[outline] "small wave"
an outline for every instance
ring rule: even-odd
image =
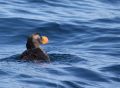
[[[120,78],[116,77],[108,77],[112,80],[118,82],[120,82]]]
[[[0,76],[4,76],[8,75],[8,73],[3,71],[4,70],[0,69]]]
[[[110,4],[113,5],[119,5],[120,1],[118,0],[98,0],[104,3]]]
[[[118,75],[120,74],[120,65],[111,65],[113,66],[109,66],[101,68],[101,71],[113,73],[113,74]]]
[[[65,65],[65,63],[69,64],[72,63],[76,63],[80,61],[87,61],[83,59],[74,55],[68,54],[57,54],[53,53],[55,54],[49,54],[50,59],[51,63],[55,62],[60,63],[64,63]],[[16,55],[14,55],[6,58],[0,59],[0,62],[5,62],[3,61],[8,62],[20,62],[24,61],[20,59],[20,55],[18,54]],[[37,62],[36,59],[35,62]],[[25,60],[25,62],[26,62],[26,61]],[[39,61],[38,60],[38,62],[39,62]]]
[[[118,17],[114,17],[116,18],[106,18],[93,20],[91,21],[95,22],[108,23],[120,23],[120,18]]]
[[[1,59],[0,58],[0,62],[15,62],[22,61],[20,59],[20,55],[18,53],[17,55],[13,55],[9,57]]]
[[[105,82],[109,82],[105,77],[96,72],[86,69],[82,68],[76,68],[78,67],[75,68],[67,67],[63,69],[65,69],[65,70],[70,72],[70,74],[75,75],[77,77],[83,78],[88,80],[97,81]],[[76,72],[77,70],[77,74]]]

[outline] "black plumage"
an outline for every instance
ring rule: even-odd
[[[39,47],[40,43],[38,40],[39,38],[35,40],[34,39],[33,35],[34,37],[34,35],[40,36],[38,34],[34,34],[31,36],[29,36],[27,40],[26,46],[27,50],[26,50],[22,53],[21,58],[23,60],[37,60],[46,61],[50,61],[49,56],[48,57],[47,53],[44,52],[42,48]],[[35,41],[37,41],[35,42],[33,42],[33,39]],[[36,44],[37,46],[34,45]],[[37,42],[37,44],[35,43]]]

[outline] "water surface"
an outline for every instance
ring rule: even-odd
[[[1,0],[0,3],[0,75],[1,79],[0,84],[0,88],[27,88],[25,87],[34,88],[120,88],[120,0]],[[43,63],[21,62],[18,60],[20,55],[25,49],[25,45],[27,36],[38,31],[40,34],[45,35],[49,37],[49,44],[42,46],[49,55],[51,59],[51,63]]]

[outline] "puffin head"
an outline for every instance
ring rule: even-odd
[[[30,35],[27,40],[26,46],[27,50],[30,49],[39,48],[40,44],[42,44],[42,37],[38,34],[40,33],[35,33],[31,35]]]

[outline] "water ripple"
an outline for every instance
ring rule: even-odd
[[[120,74],[120,41],[120,0],[53,0],[55,1],[49,0],[0,0],[0,60],[0,75],[2,79],[0,83],[0,88],[23,88],[27,87],[34,88],[119,88],[120,86],[119,82],[120,82],[119,74]],[[49,37],[49,44],[42,46],[49,55],[51,59],[51,63],[26,62],[22,62],[19,57],[21,53],[25,50],[25,45],[27,36],[38,31],[41,35],[45,35]]]

